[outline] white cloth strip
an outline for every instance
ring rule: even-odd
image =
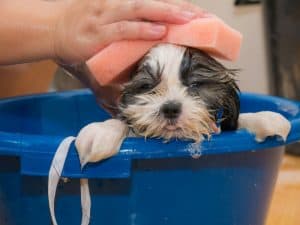
[[[50,167],[48,182],[48,194],[49,204],[51,219],[54,225],[58,225],[55,214],[55,197],[58,183],[62,173],[66,158],[70,148],[71,144],[76,138],[71,136],[64,139],[60,144],[55,154]],[[90,221],[90,216],[91,202],[89,188],[87,179],[80,179],[81,197],[82,220],[81,225],[88,225]]]
[[[91,203],[90,193],[89,188],[88,179],[82,179],[80,180],[81,190],[81,200],[82,214],[82,218],[81,225],[88,225],[90,221],[90,217]]]

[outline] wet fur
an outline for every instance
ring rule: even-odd
[[[198,142],[202,140],[204,136],[208,136],[215,131],[215,125],[217,118],[217,112],[222,111],[221,126],[222,130],[232,130],[237,129],[240,104],[238,95],[239,91],[238,87],[235,82],[235,76],[236,70],[230,70],[202,51],[191,48],[181,47],[169,44],[162,44],[152,49],[139,64],[137,68],[133,74],[130,82],[124,85],[119,106],[119,113],[118,118],[126,122],[137,135],[148,137],[161,137],[167,140],[174,138],[185,139],[192,139]],[[168,101],[175,101],[182,104],[182,111],[180,116],[175,122],[167,120],[161,113],[161,106]],[[169,130],[165,128],[169,126],[176,127],[176,130]]]

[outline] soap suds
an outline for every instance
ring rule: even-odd
[[[197,159],[199,159],[201,156],[202,155],[201,150],[201,144],[197,142],[198,143],[193,143],[189,144],[187,149],[189,152],[192,158]]]

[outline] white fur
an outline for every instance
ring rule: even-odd
[[[127,135],[128,131],[128,126],[119,120],[115,119],[111,119],[103,122],[96,123],[92,123],[82,128],[77,137],[75,143],[75,145],[78,151],[81,164],[82,168],[87,162],[96,162],[110,157],[116,154],[119,150],[124,139]]]
[[[260,111],[262,112],[252,113],[243,113],[239,115],[238,126],[239,129],[245,128],[246,129],[250,132],[255,134],[256,136],[256,141],[260,142],[264,141],[267,137],[274,136],[280,136],[284,141],[286,140],[291,128],[291,125],[289,121],[284,117],[281,114],[273,112],[267,111]]]
[[[179,78],[179,72],[182,61],[186,48],[184,47],[174,45],[170,44],[161,44],[151,49],[147,56],[149,58],[147,61],[151,66],[155,68],[157,66],[157,62],[162,69],[163,67],[162,76],[162,80],[165,85],[169,87],[176,86],[182,86],[180,81]]]

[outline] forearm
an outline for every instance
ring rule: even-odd
[[[53,31],[55,28],[56,19],[59,13],[57,5],[62,3],[38,0],[2,0],[0,3],[0,13],[1,17],[0,22],[0,65],[4,65],[21,63],[44,59],[53,58],[54,56],[53,41]]]
[[[54,58],[59,61],[65,64],[75,64],[83,62],[108,45],[114,42],[124,40],[157,40],[163,38],[166,32],[166,27],[160,23],[182,24],[187,22],[196,17],[203,16],[203,11],[181,0],[149,0],[145,1],[137,0],[66,0],[60,1],[30,0],[0,0],[0,65],[21,63],[44,59]]]

